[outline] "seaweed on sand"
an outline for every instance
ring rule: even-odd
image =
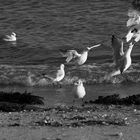
[[[98,99],[97,99],[94,101],[90,100],[89,102],[85,102],[86,104],[89,103],[99,104],[112,105],[110,104],[119,105],[140,105],[140,94],[130,96],[123,98],[121,98],[119,94],[112,94],[114,95],[103,96],[99,96]]]
[[[14,103],[21,104],[25,104],[36,105],[34,104],[42,105],[44,104],[43,99],[43,97],[32,95],[30,92],[29,94],[26,90],[24,93],[16,92],[8,92],[0,91],[0,102],[5,102]]]

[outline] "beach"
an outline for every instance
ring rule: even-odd
[[[119,106],[119,102],[115,105],[108,103],[108,106],[104,103],[93,103],[93,101],[98,99],[99,96],[111,96],[114,94],[120,94],[120,98],[126,98],[129,96],[133,96],[133,92],[139,94],[139,85],[130,83],[128,89],[128,84],[112,85],[112,84],[88,86],[85,85],[85,88],[92,91],[85,95],[84,102],[84,106],[79,100],[73,105],[73,98],[72,87],[59,88],[57,87],[39,88],[28,87],[30,88],[16,87],[14,89],[15,91],[24,92],[26,88],[26,90],[35,93],[32,95],[38,95],[40,92],[40,96],[44,98],[44,105],[27,105],[22,109],[18,111],[14,110],[14,104],[12,109],[5,112],[0,112],[0,128],[1,126],[0,135],[0,139],[13,140],[24,140],[28,140],[32,139],[39,140],[56,140],[75,139],[73,140],[82,139],[86,140],[95,139],[99,140],[112,139],[126,139],[130,140],[135,139],[139,139],[139,127],[140,129],[139,120],[140,110],[139,105],[131,104],[126,105],[125,103]],[[9,89],[3,87],[2,91],[8,92]],[[7,103],[7,106],[12,106],[12,104]],[[113,93],[111,89],[115,89]]]
[[[0,139],[3,140],[139,140],[140,118],[140,96],[139,98],[140,90],[140,65],[139,61],[140,57],[140,53],[139,42],[135,43],[131,54],[132,62],[131,66],[121,74],[105,79],[106,75],[114,70],[112,43],[112,35],[116,36],[121,39],[125,37],[128,31],[127,23],[128,17],[128,10],[132,9],[132,1],[109,0],[105,1],[99,0],[90,0],[86,1],[76,0],[67,1],[63,0],[47,0],[45,1],[31,0],[14,1],[8,0],[0,3],[0,18],[1,22],[0,27],[0,98]],[[66,58],[61,55],[60,50],[76,50],[80,57],[83,50],[100,43],[102,45],[87,52],[87,59],[83,64],[79,65],[71,63],[66,63]],[[80,79],[85,89],[85,96],[81,99],[77,99],[74,103],[74,84]],[[2,36],[11,34],[16,35],[16,41],[4,41]],[[63,76],[61,80],[57,80],[57,73],[59,69],[63,70]],[[130,46],[124,40],[124,51]]]
[[[35,110],[37,111],[32,110],[16,112],[0,112],[1,120],[0,124],[1,128],[0,133],[0,138],[4,140],[33,140],[31,139],[40,140],[56,140],[75,139],[73,140],[82,139],[86,140],[95,139],[100,140],[111,139],[115,140],[116,139],[126,139],[130,140],[135,139],[139,140],[139,127],[140,129],[139,120],[140,111],[138,106],[129,106],[113,105],[107,106],[103,105],[99,105],[93,104],[95,105],[86,105],[82,108],[81,106],[77,107],[59,106],[45,109],[45,111],[41,110]]]

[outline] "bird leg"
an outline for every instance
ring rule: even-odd
[[[57,86],[60,88],[62,88],[62,84],[59,82],[57,82]]]
[[[125,80],[125,81],[129,81],[128,77],[125,72],[125,75],[123,72],[122,75]]]
[[[56,85],[55,81],[54,83],[53,81],[52,86],[55,87]]]
[[[74,106],[76,101],[77,100],[73,99],[73,103],[72,108],[74,108]]]
[[[81,99],[82,103],[83,108],[84,106],[84,98]]]

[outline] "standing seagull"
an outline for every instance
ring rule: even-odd
[[[74,83],[74,88],[73,93],[74,91],[74,97],[80,99],[82,99],[82,103],[83,101],[83,99],[85,95],[86,95],[85,86],[84,88],[83,82],[80,78],[78,81]],[[75,102],[75,98],[74,101],[72,102]]]
[[[91,50],[91,49],[99,46],[102,44],[98,44],[91,47],[88,47],[84,50],[83,51],[80,55],[76,50],[69,50],[65,53],[63,53],[60,49],[60,51],[62,55],[62,56],[67,57],[66,62],[68,63],[73,59],[75,64],[80,65],[84,64],[86,62],[88,55],[89,50]]]
[[[114,71],[110,73],[105,76],[105,79],[109,80],[112,77],[116,75],[122,74],[124,72],[131,66],[131,52],[134,45],[135,44],[130,43],[127,50],[126,50],[124,54],[123,49],[123,42],[118,38],[113,35],[112,38],[112,45],[114,58],[115,66],[115,71]]]
[[[15,34],[13,31],[11,35],[6,35],[3,37],[3,41],[9,42],[16,41],[16,32]]]
[[[44,77],[50,79],[54,82],[59,82],[63,79],[65,75],[64,64],[61,64],[60,67],[59,71],[58,69],[56,75],[54,78],[47,75],[44,75]]]

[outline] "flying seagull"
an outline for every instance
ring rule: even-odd
[[[112,77],[116,75],[122,74],[123,73],[130,67],[132,62],[131,57],[131,52],[134,45],[135,44],[130,43],[126,51],[124,53],[123,48],[123,41],[117,37],[113,35],[112,38],[112,43],[113,53],[113,57],[115,64],[115,69],[114,71],[110,73],[105,76],[105,79],[109,80]]]
[[[131,27],[130,28],[126,36],[126,42],[128,42],[132,40],[133,38],[135,42],[138,42],[140,39],[140,24],[136,25],[135,25]]]
[[[66,61],[68,64],[71,60],[75,61],[72,63],[79,65],[81,65],[85,63],[87,59],[89,50],[91,50],[91,49],[99,46],[102,44],[99,44],[95,45],[91,47],[86,47],[86,50],[85,48],[81,54],[79,53],[75,50],[68,50],[64,53],[61,49],[60,51],[63,57],[67,57],[66,60]]]
[[[128,11],[128,16],[129,18],[126,25],[128,27],[132,27],[132,26],[140,24],[140,12],[136,10],[132,9]]]
[[[139,12],[136,10],[129,10],[128,12],[128,16],[129,18],[127,22],[127,25],[126,25],[129,29],[129,30],[126,36],[125,35],[126,41],[127,42],[128,42],[132,40],[133,38],[135,42],[138,42],[140,39],[140,12]]]

